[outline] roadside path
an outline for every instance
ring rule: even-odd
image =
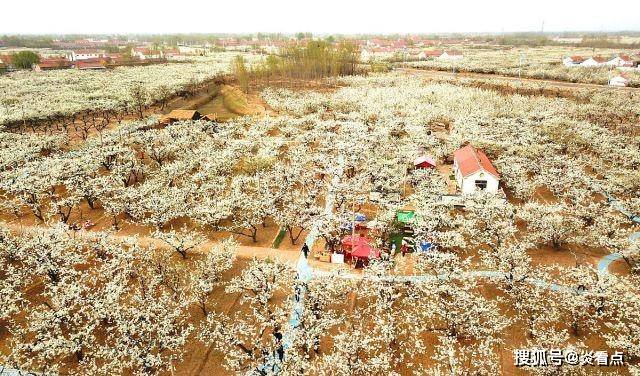
[[[235,254],[237,257],[245,259],[260,258],[262,259],[267,258],[277,259],[295,268],[298,257],[298,252],[282,250],[267,247],[239,245]],[[109,237],[116,240],[122,241],[138,239],[138,244],[145,246],[152,246],[162,249],[169,249],[168,245],[160,240],[149,236],[136,236],[128,235],[110,234]],[[45,230],[49,228],[42,226],[22,225],[13,223],[9,223],[0,221],[0,226],[15,232],[20,233]],[[219,243],[219,241],[206,241],[189,253],[192,254],[204,254],[213,246]],[[72,233],[76,237],[91,239],[96,236],[99,232],[88,230],[82,230]]]
[[[608,193],[601,189],[598,189],[606,198],[611,207],[617,210],[624,215],[628,217],[631,221],[635,223],[640,224],[640,216],[631,212],[614,197]],[[597,266],[600,273],[609,274],[609,270],[608,269],[611,263],[623,259],[623,255],[619,253],[613,253],[603,257],[599,262]],[[640,232],[635,232],[630,235],[629,239],[632,241],[640,239]]]
[[[292,347],[296,333],[299,329],[300,321],[304,312],[304,303],[305,295],[307,290],[306,285],[314,275],[314,271],[309,264],[307,258],[301,250],[296,266],[297,273],[295,283],[299,285],[295,290],[294,299],[291,312],[289,314],[289,329],[284,333],[283,344],[283,348],[286,349]],[[328,215],[332,213],[335,198],[334,193],[334,188],[339,182],[344,166],[344,156],[340,155],[338,159],[338,165],[333,173],[333,176],[328,188],[325,200],[324,214]],[[313,224],[311,229],[305,240],[305,244],[311,253],[314,244],[319,234],[319,227],[320,221],[324,219],[322,218]],[[275,373],[279,373],[280,369],[277,364],[270,367]]]

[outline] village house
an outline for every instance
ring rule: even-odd
[[[461,52],[452,50],[450,51],[445,51],[437,58],[444,60],[460,60],[463,58],[463,54]]]
[[[178,58],[180,55],[180,51],[176,48],[166,48],[162,50],[162,57],[167,59],[171,59]]]
[[[499,182],[500,178],[498,173],[486,155],[482,151],[475,148],[470,144],[454,152],[454,162],[453,169],[460,191],[464,194],[470,194],[480,191],[485,191],[493,193],[497,193],[499,189]]]
[[[97,70],[106,69],[107,62],[105,59],[95,58],[93,59],[84,59],[76,62],[75,65],[76,69],[83,70]]]
[[[391,46],[396,49],[404,49],[408,47],[407,41],[403,39],[398,39],[400,40],[393,41]]]
[[[101,50],[75,50],[70,53],[68,57],[70,61],[79,61],[84,60],[97,59],[101,58],[105,56],[105,52]]]
[[[51,58],[49,59],[42,59],[37,63],[33,65],[34,71],[42,71],[60,69],[68,69],[73,67],[72,62],[64,58]]]
[[[154,59],[159,59],[163,57],[162,51],[149,49],[150,48],[140,47],[136,47],[132,49],[132,56],[137,58],[141,60]]]
[[[619,75],[610,79],[608,84],[611,86],[621,87],[625,87],[628,85],[629,81],[624,75]]]
[[[565,57],[562,61],[565,67],[571,67],[578,66],[586,60],[587,59],[581,56],[573,55],[575,56],[571,56]]]
[[[607,63],[608,59],[600,56],[595,56],[587,59],[580,63],[580,66],[587,67],[596,67],[605,65]]]
[[[606,65],[614,66],[619,67],[633,67],[634,65],[634,61],[627,55],[619,55],[606,62]]]
[[[383,40],[379,38],[373,38],[366,41],[366,45],[372,47],[380,47],[384,45],[386,45],[386,41]]]
[[[418,56],[420,60],[424,60],[432,58],[436,58],[440,57],[443,53],[443,51],[439,50],[424,50],[419,53]]]

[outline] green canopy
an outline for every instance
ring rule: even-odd
[[[415,212],[412,210],[398,210],[397,213],[397,220],[400,222],[405,223],[409,223],[413,222],[415,216]]]

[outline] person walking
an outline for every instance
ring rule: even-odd
[[[303,252],[305,258],[308,258],[309,248],[307,244],[305,243],[302,248],[302,252]]]

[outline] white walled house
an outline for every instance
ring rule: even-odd
[[[444,60],[461,60],[463,57],[462,53],[455,51],[446,51],[442,53],[438,58]]]
[[[606,66],[607,65],[619,67],[633,67],[634,63],[632,59],[629,56],[625,55],[619,55],[606,62]]]
[[[443,51],[439,50],[422,50],[418,55],[419,59],[421,60],[434,59],[439,58],[443,55]]]
[[[567,56],[569,57],[565,57],[562,61],[564,66],[569,67],[573,67],[578,66],[586,60],[586,59],[580,56]]]
[[[471,194],[480,191],[485,191],[495,193],[499,192],[499,182],[500,178],[498,173],[488,158],[482,151],[475,148],[470,144],[454,152],[454,162],[453,169],[457,183],[462,194]]]
[[[96,59],[104,57],[105,54],[104,51],[94,50],[79,50],[77,51],[71,51],[71,54],[69,56],[69,60],[72,61],[80,61],[85,60]]]
[[[628,85],[629,81],[628,79],[621,75],[619,75],[614,77],[609,80],[609,86],[625,87]]]
[[[141,60],[152,59],[159,59],[163,57],[163,55],[161,51],[157,50],[153,50],[146,48],[134,48],[132,51],[132,56],[133,56]]]
[[[593,67],[602,66],[606,64],[608,60],[606,58],[598,57],[591,57],[587,59],[580,63],[580,66],[587,67]]]

